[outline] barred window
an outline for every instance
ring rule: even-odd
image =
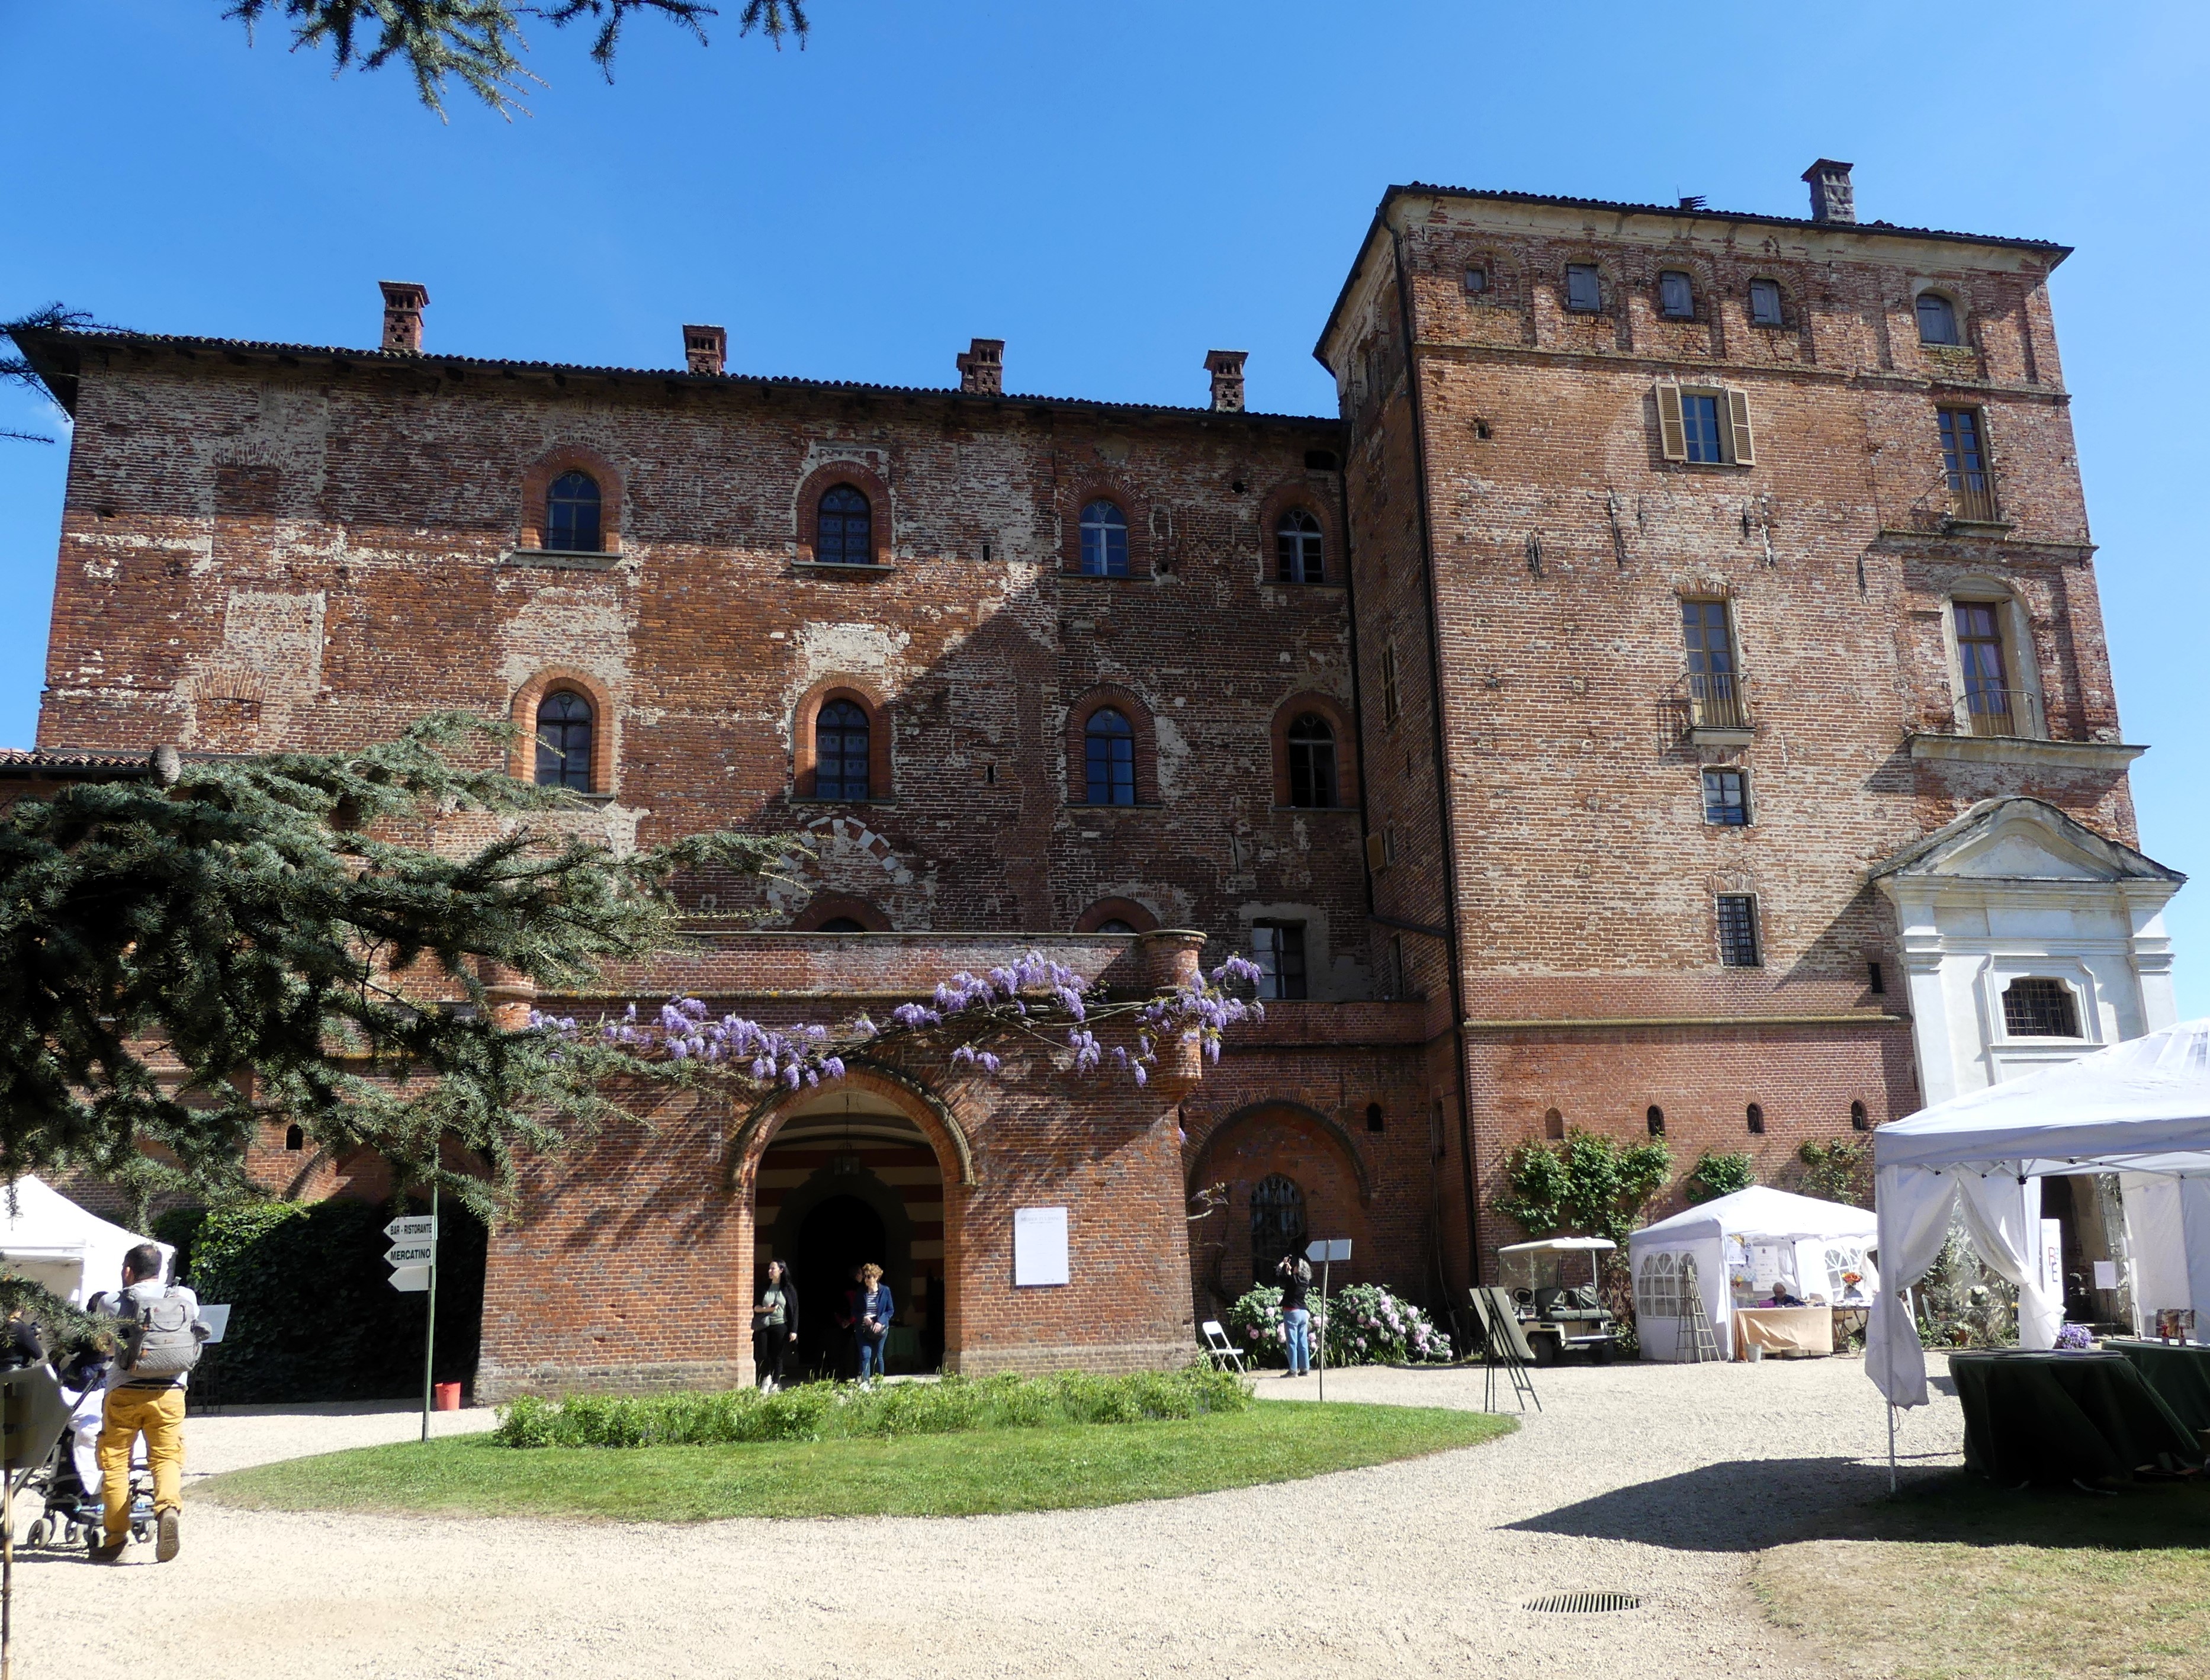
[[[1264,1287],[1279,1283],[1275,1269],[1285,1255],[1301,1255],[1306,1246],[1306,1200],[1296,1181],[1277,1173],[1259,1181],[1253,1188],[1250,1207],[1251,1246],[1254,1282]]]
[[[2013,1037],[2032,1036],[2077,1037],[2080,1036],[2076,1000],[2074,992],[2059,979],[2032,976],[2013,981],[2002,994],[2006,1032]]]
[[[1722,894],[1716,897],[1721,961],[1727,967],[1752,968],[1761,966],[1755,899],[1752,895]]]

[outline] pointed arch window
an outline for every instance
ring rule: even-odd
[[[815,722],[815,798],[825,800],[865,801],[870,798],[870,721],[864,709],[850,700],[834,700],[821,707]]]
[[[602,552],[602,499],[600,486],[589,474],[572,469],[555,477],[547,489],[543,542],[548,551],[594,553]]]
[[[1086,783],[1086,802],[1092,805],[1135,805],[1134,731],[1127,717],[1116,708],[1105,707],[1092,714],[1084,726]]]
[[[1319,520],[1308,511],[1295,508],[1283,516],[1277,528],[1277,553],[1279,580],[1285,583],[1317,583],[1325,582],[1324,537]]]
[[[824,493],[818,504],[814,559],[824,564],[871,565],[876,563],[872,535],[872,507],[866,495],[848,483],[839,483]]]
[[[595,717],[590,702],[571,689],[557,689],[545,694],[538,705],[535,732],[537,744],[535,778],[537,784],[591,792],[591,763]]]
[[[1285,1175],[1275,1173],[1262,1179],[1253,1188],[1250,1207],[1251,1251],[1254,1281],[1262,1286],[1276,1282],[1276,1266],[1287,1254],[1301,1254],[1306,1246],[1306,1200],[1297,1182]]]
[[[1129,576],[1128,525],[1123,511],[1111,500],[1099,499],[1085,505],[1080,513],[1081,571],[1087,576],[1124,577]]]
[[[1296,807],[1330,808],[1337,805],[1337,749],[1332,728],[1325,719],[1315,713],[1304,713],[1293,721],[1287,735],[1290,805]]]

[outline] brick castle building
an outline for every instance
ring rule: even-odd
[[[443,355],[425,344],[423,287],[386,283],[382,348],[358,351],[105,331],[27,332],[23,347],[75,423],[39,750],[0,767],[22,784],[174,743],[188,753],[352,746],[448,707],[509,717],[533,735],[511,767],[579,793],[578,825],[619,846],[722,826],[812,837],[795,883],[691,882],[687,945],[565,1012],[678,992],[776,1018],[828,1019],[1035,948],[1109,982],[1152,985],[1234,950],[1265,968],[1270,1013],[1209,1067],[1178,1064],[1147,1090],[1027,1061],[995,1082],[887,1065],[786,1102],[672,1101],[649,1132],[613,1132],[540,1168],[489,1258],[480,1391],[731,1381],[750,1372],[743,1336],[700,1339],[701,1298],[740,1317],[770,1253],[792,1260],[816,1309],[856,1258],[882,1258],[905,1308],[900,1357],[966,1369],[1172,1363],[1276,1252],[1308,1235],[1352,1238],[1350,1272],[1443,1306],[1519,1231],[1491,1210],[1512,1148],[1574,1128],[1753,1155],[1760,1179],[1784,1181],[1797,1149],[2172,1018],[2164,906],[2182,878],[2141,855],[2047,288],[2064,246],[1857,222],[1846,165],[1816,164],[1809,219],[1407,185],[1388,190],[1318,340],[1339,419],[1247,413],[1240,353],[1210,354],[1211,406],[1180,409],[1008,394],[1000,342],[975,340],[951,390],[733,376],[720,328],[685,326],[681,371],[591,368]],[[1067,1281],[1036,1285],[1012,1236],[1023,1210],[1064,1212]],[[288,1160],[273,1138],[261,1168],[296,1189],[379,1189],[372,1163]]]

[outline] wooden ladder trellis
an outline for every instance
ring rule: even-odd
[[[1722,1357],[1704,1302],[1694,1255],[1684,1255],[1681,1261],[1680,1286],[1686,1296],[1684,1315],[1688,1328],[1676,1343],[1675,1363],[1718,1363]]]

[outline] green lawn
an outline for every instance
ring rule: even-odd
[[[1508,1417],[1438,1409],[1284,1402],[1188,1420],[997,1429],[896,1438],[633,1448],[508,1448],[480,1435],[360,1449],[260,1466],[212,1478],[193,1495],[243,1508],[668,1521],[731,1518],[873,1515],[951,1516],[1100,1506],[1294,1479],[1480,1444],[1517,1428]]]
[[[1775,1548],[1759,1557],[1754,1583],[1776,1620],[1808,1635],[1846,1673],[1888,1680],[2087,1680],[2121,1676],[2191,1680],[2210,1669],[2210,1489],[2199,1484],[2129,1486],[2111,1498],[2074,1490],[2000,1490],[1959,1473],[1861,1508],[1827,1537]]]

